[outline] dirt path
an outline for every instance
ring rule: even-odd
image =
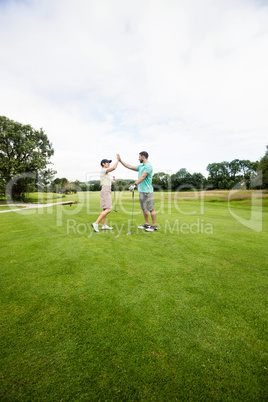
[[[5,213],[10,212],[21,211],[26,209],[43,208],[52,206],[57,205],[70,205],[70,206],[75,202],[71,201],[66,201],[64,202],[51,203],[43,204],[32,204],[28,203],[4,204],[0,204],[0,206],[11,207],[21,207],[23,208],[18,208],[3,210],[5,211],[0,211],[0,213]]]

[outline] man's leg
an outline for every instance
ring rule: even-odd
[[[145,220],[145,224],[148,224],[149,226],[149,212],[144,210],[143,211],[143,212]]]
[[[154,226],[156,226],[156,212],[157,211],[154,210],[150,211],[152,220],[153,227]]]

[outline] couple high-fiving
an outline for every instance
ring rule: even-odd
[[[152,166],[148,160],[149,154],[144,151],[139,153],[139,158],[140,165],[136,166],[131,165],[123,161],[122,160],[119,154],[117,154],[117,160],[114,165],[110,167],[111,160],[105,159],[101,160],[101,166],[100,179],[102,188],[100,194],[100,208],[103,210],[97,219],[92,225],[95,232],[99,232],[98,225],[102,220],[102,230],[109,230],[114,229],[106,225],[106,216],[110,213],[112,208],[111,193],[111,180],[109,173],[117,168],[119,162],[125,167],[134,171],[138,171],[138,178],[133,185],[129,187],[129,191],[134,191],[138,186],[140,205],[144,216],[145,222],[142,226],[138,226],[139,229],[144,229],[147,231],[153,231],[157,230],[156,219],[156,213],[154,208],[153,191],[152,180],[153,170]],[[152,225],[149,224],[149,218],[150,214],[152,219]]]

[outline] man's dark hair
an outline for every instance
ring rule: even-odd
[[[147,160],[149,156],[149,154],[145,151],[143,151],[139,153],[140,155],[145,157]]]

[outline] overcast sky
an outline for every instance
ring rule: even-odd
[[[155,172],[174,173],[184,167],[191,173],[200,172],[207,176],[206,168],[209,163],[241,159],[258,160],[264,155],[268,141],[268,1],[253,0],[25,0],[0,0],[0,114],[18,122],[31,125],[37,129],[43,128],[54,147],[53,167],[57,172],[57,177],[83,181],[94,176],[100,169],[100,160],[104,158],[116,159],[117,151],[127,163],[138,164],[138,153],[146,149]],[[136,178],[135,173],[120,166],[115,173],[117,178]]]

